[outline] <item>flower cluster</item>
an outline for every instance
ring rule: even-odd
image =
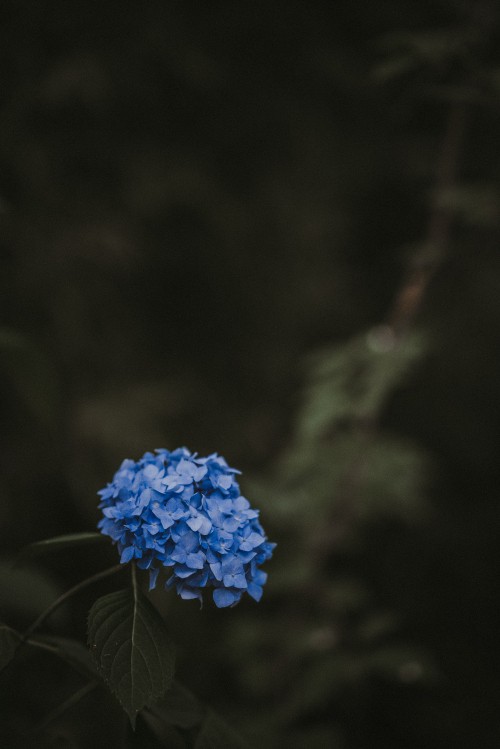
[[[162,449],[146,453],[139,461],[125,460],[107,487],[99,491],[103,516],[97,526],[118,545],[122,564],[135,559],[138,567],[150,571],[150,589],[154,588],[161,567],[171,568],[172,574],[166,582],[166,587],[175,586],[181,598],[202,600],[202,588],[212,587],[215,604],[219,607],[236,605],[245,591],[259,602],[267,575],[258,566],[270,558],[275,544],[269,543],[258,520],[258,513],[241,494],[235,475],[241,472],[229,467],[224,459],[216,454],[202,458],[182,447],[172,452]]]

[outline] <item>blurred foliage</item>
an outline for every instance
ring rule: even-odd
[[[55,420],[58,414],[59,405],[56,373],[46,359],[31,343],[15,332],[7,329],[0,329],[0,365],[7,381],[17,398],[33,418],[37,420],[48,433],[55,428]]]
[[[345,717],[334,706],[357,699],[358,694],[378,683],[432,686],[439,677],[435,665],[420,649],[404,639],[402,612],[383,608],[365,579],[354,571],[366,551],[366,536],[389,522],[396,533],[426,518],[425,486],[426,462],[419,447],[378,430],[377,421],[388,398],[423,353],[422,336],[412,335],[397,341],[388,327],[378,327],[337,347],[311,356],[306,369],[308,376],[293,438],[279,461],[268,484],[254,484],[252,494],[270,497],[266,509],[280,530],[281,542],[268,588],[274,612],[265,619],[256,611],[250,624],[246,619],[235,632],[234,651],[244,655],[237,669],[243,679],[243,692],[260,693],[265,682],[269,709],[265,733],[256,743],[273,746],[283,742],[290,747],[321,747],[327,745],[324,726],[330,722],[329,746],[345,746]],[[350,721],[362,715],[363,707],[357,703],[348,707]],[[269,683],[265,678],[270,656],[274,661],[274,679]],[[296,733],[301,722],[308,726]]]
[[[279,542],[263,600],[228,611],[201,610],[158,591],[153,596],[179,643],[180,679],[256,746],[361,749],[498,747],[498,588],[500,368],[499,147],[500,16],[494,0],[399,1],[332,3],[313,0],[196,3],[86,4],[80,0],[8,0],[0,7],[0,444],[0,513],[3,559],[47,535],[95,530],[97,492],[122,460],[161,445],[219,452],[244,471],[241,488],[260,508],[270,537]],[[29,648],[1,675],[2,747],[33,747],[32,729],[82,687],[82,678],[49,653]],[[25,627],[48,599],[114,560],[113,549],[98,548],[77,556],[62,550],[42,562],[46,573],[0,569],[0,613],[6,625]],[[132,737],[116,705],[98,688],[36,736],[37,747],[152,746],[151,725],[141,718]],[[411,329],[398,336],[386,321],[409,269],[433,263],[428,225],[439,211],[451,217],[447,251],[433,274]],[[453,185],[437,184],[436,168],[453,106],[466,110],[466,130]],[[49,622],[47,636],[83,641],[85,613],[102,588],[75,601],[76,608]],[[182,746],[184,725],[166,723],[163,745]],[[203,746],[222,730],[209,718]]]
[[[59,588],[47,575],[36,570],[15,570],[9,562],[0,562],[0,621],[7,621],[12,625],[21,629],[27,627],[36,616],[50,604],[61,592]],[[54,619],[61,623],[61,611],[54,615]]]

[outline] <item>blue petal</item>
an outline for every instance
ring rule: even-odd
[[[121,555],[120,562],[120,563],[124,564],[130,562],[134,556],[134,554],[135,550],[133,546],[129,546],[124,549]]]
[[[240,524],[238,519],[237,519],[233,517],[229,517],[224,520],[222,526],[225,531],[228,532],[232,533],[232,532],[236,531]]]
[[[223,576],[222,573],[222,567],[220,563],[212,563],[211,565],[210,563],[210,568],[216,580],[221,581]]]
[[[234,604],[238,599],[238,594],[228,589],[224,588],[216,588],[213,593],[213,599],[215,603],[218,608],[222,608],[230,606]]]
[[[218,477],[217,482],[218,486],[225,490],[229,489],[231,485],[233,480],[232,476],[228,475],[222,475]]]
[[[243,571],[243,565],[237,557],[233,555],[228,555],[223,559],[222,563],[222,567],[224,574],[241,574]]]
[[[242,589],[246,589],[247,587],[247,582],[246,578],[244,574],[236,574],[238,575],[234,575],[234,579],[233,586]]]
[[[194,574],[196,569],[188,567],[185,565],[179,565],[175,567],[175,575],[180,578],[184,579]]]
[[[198,599],[202,603],[202,597],[200,592],[189,588],[182,585],[178,591],[181,598],[187,600]]]
[[[186,562],[187,566],[194,569],[202,569],[204,565],[206,559],[204,554],[200,551],[188,554]]]
[[[262,597],[263,592],[263,588],[259,585],[254,582],[250,582],[248,586],[247,592],[253,599],[259,602]]]
[[[201,516],[202,520],[202,523],[199,529],[199,533],[203,535],[208,535],[212,529],[212,523],[209,518],[202,514]]]
[[[152,567],[149,572],[149,589],[150,591],[154,589],[156,585],[159,572],[159,568],[153,569]]]
[[[202,517],[201,515],[197,515],[190,518],[186,521],[187,525],[194,531],[198,531],[201,527],[203,523]]]
[[[269,543],[258,520],[258,513],[241,494],[235,474],[240,473],[229,467],[225,460],[215,452],[204,459],[182,447],[172,452],[160,448],[153,452],[147,452],[137,461],[125,460],[106,487],[98,492],[103,519],[98,522],[99,529],[116,543],[124,564],[136,558],[139,568],[150,570],[150,589],[156,586],[160,567],[173,567],[173,574],[166,587],[174,585],[181,597],[202,600],[200,590],[206,586],[213,586],[214,601],[218,607],[235,606],[246,587],[251,597],[259,601],[267,575],[257,567],[271,557],[275,544]]]

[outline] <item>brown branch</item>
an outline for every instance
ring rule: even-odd
[[[460,156],[465,136],[466,118],[466,105],[461,102],[454,105],[450,112],[436,170],[433,204],[427,230],[427,236],[420,249],[412,259],[402,284],[396,295],[384,328],[392,341],[392,346],[398,346],[417,316],[430,282],[448,254],[453,224],[453,210],[442,204],[442,194],[457,184]],[[352,522],[355,511],[353,500],[363,481],[366,465],[365,454],[367,445],[377,438],[377,414],[373,418],[356,423],[353,427],[360,443],[360,450],[346,467],[333,514],[327,521],[320,535],[315,535],[310,552],[317,569],[322,567],[335,544]]]
[[[443,194],[449,191],[456,185],[460,158],[466,130],[467,108],[465,103],[459,101],[451,109],[436,171],[433,206],[431,210],[426,239],[420,249],[412,259],[404,280],[395,298],[387,323],[397,336],[402,335],[409,327],[417,315],[430,282],[448,254],[453,222],[453,209],[442,204]]]

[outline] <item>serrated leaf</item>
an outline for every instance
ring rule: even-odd
[[[110,541],[100,533],[94,532],[68,534],[46,539],[32,543],[23,548],[15,561],[16,566],[29,558],[47,552],[59,550],[72,547],[89,545],[103,541]]]
[[[174,669],[174,654],[173,647],[162,618],[134,582],[132,590],[123,590],[101,597],[91,608],[88,621],[88,642],[99,672],[122,705],[134,728],[137,714],[143,707],[151,705],[164,696],[172,681]]]
[[[0,623],[0,671],[11,661],[16,652],[18,646],[21,641],[21,637],[17,632],[6,625]]]
[[[209,712],[206,716],[196,740],[194,749],[248,749],[248,745],[215,713]]]

